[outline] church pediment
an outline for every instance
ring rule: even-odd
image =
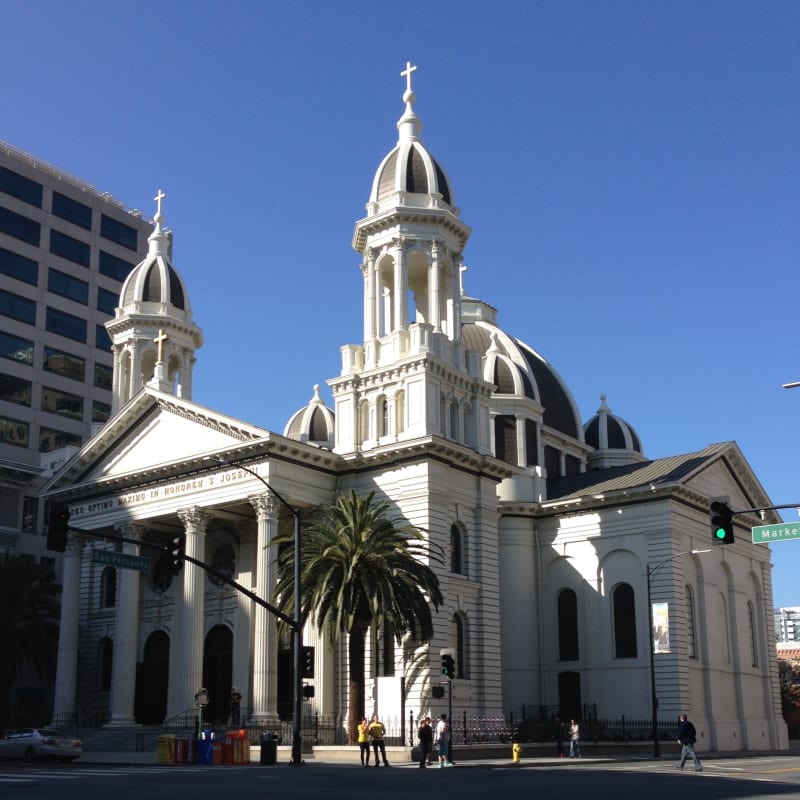
[[[185,400],[146,387],[113,416],[43,488],[46,493],[67,486],[107,481],[136,474],[169,471],[171,465],[178,465],[206,453],[269,437],[269,432]]]

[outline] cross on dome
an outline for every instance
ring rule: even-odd
[[[412,88],[411,83],[412,73],[418,69],[417,65],[412,66],[411,62],[407,60],[406,69],[400,72],[401,77],[406,77],[407,81],[407,92],[411,92]]]

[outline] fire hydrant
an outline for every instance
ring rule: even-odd
[[[520,763],[520,759],[521,747],[518,742],[514,742],[512,746],[512,751],[513,763],[516,764]]]

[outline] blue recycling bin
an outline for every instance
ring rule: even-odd
[[[210,737],[198,739],[196,743],[197,749],[197,755],[196,762],[200,764],[213,764],[213,741]]]

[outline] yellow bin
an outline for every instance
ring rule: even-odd
[[[158,736],[157,759],[157,764],[175,764],[176,740],[176,734],[163,734]]]

